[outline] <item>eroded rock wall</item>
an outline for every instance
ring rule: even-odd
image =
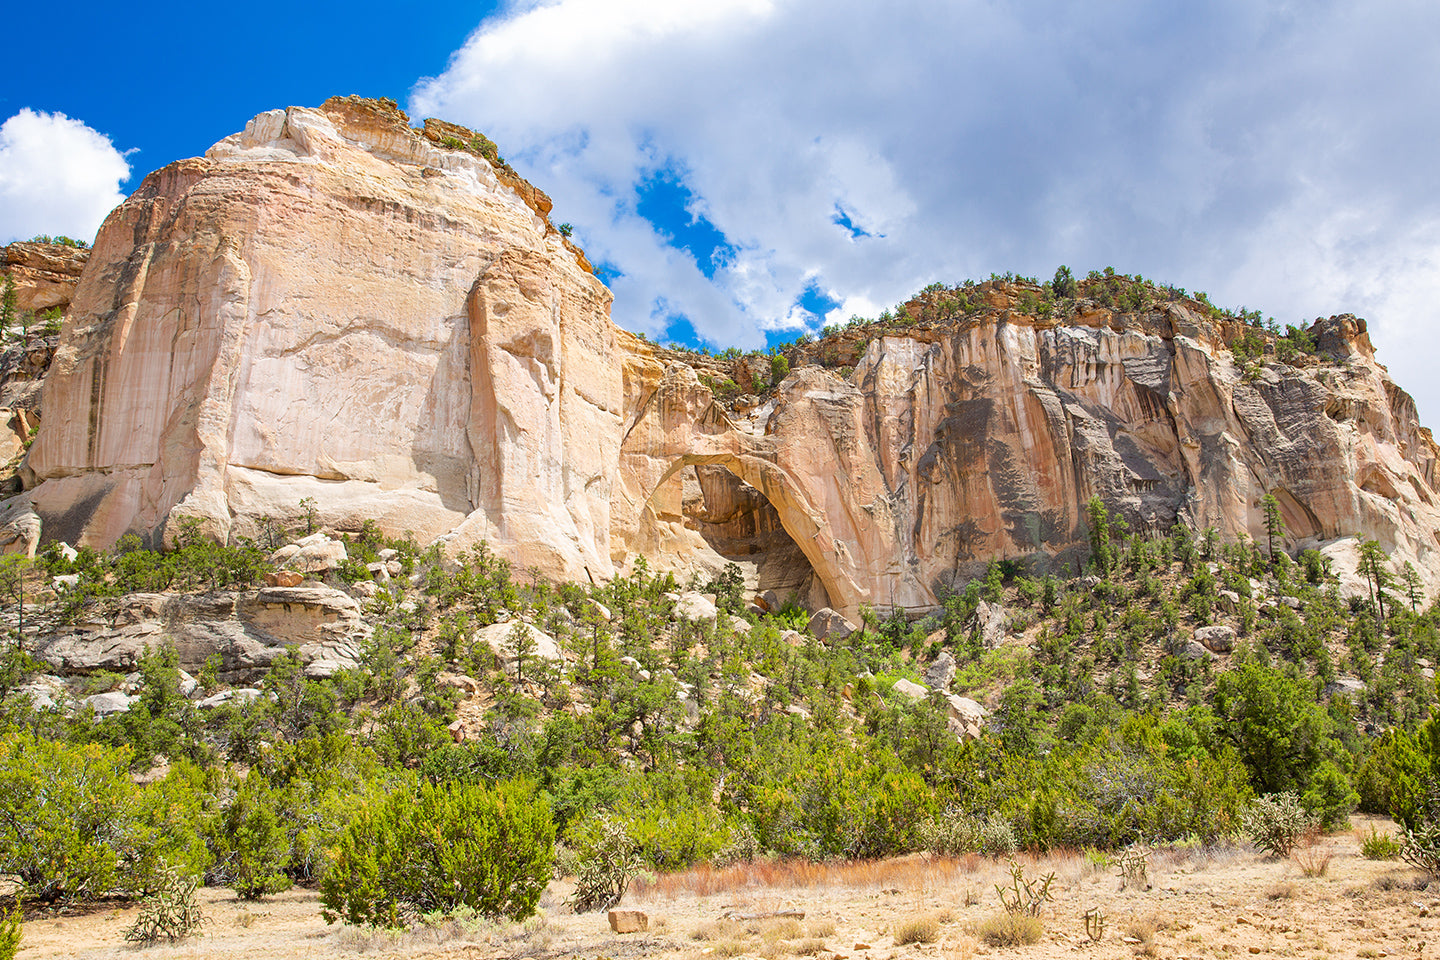
[[[1097,494],[1135,530],[1163,533],[1177,520],[1230,537],[1263,535],[1262,496],[1278,497],[1293,547],[1366,536],[1437,583],[1436,447],[1409,398],[1375,361],[1362,321],[1342,316],[1315,326],[1319,354],[1290,363],[1241,364],[1227,347],[1239,330],[1183,296],[1129,314],[1081,297],[1061,320],[1037,315],[1034,290],[1005,282],[983,284],[973,309],[872,333],[851,330],[792,351],[792,374],[769,390],[769,360],[701,358],[655,349],[609,322],[609,295],[580,253],[548,223],[550,203],[466,130],[431,120],[419,131],[390,103],[345,98],[261,115],[206,154],[159,170],[106,221],[83,273],[44,388],[45,417],[22,472],[29,489],[4,504],[0,525],[15,547],[32,549],[41,535],[104,547],[128,532],[163,540],[191,519],[217,538],[253,534],[264,517],[294,520],[312,498],[325,525],[355,530],[367,519],[458,552],[483,539],[518,565],[558,578],[604,580],[643,554],[659,569],[716,571],[728,560],[853,618],[863,604],[921,610],[997,556],[1075,570],[1085,555],[1084,503]]]
[[[295,108],[264,113],[199,159],[181,161],[153,174],[102,226],[44,389],[50,417],[28,456],[29,502],[48,535],[103,547],[127,532],[166,538],[188,516],[217,538],[253,533],[260,517],[294,518],[301,498],[314,498],[325,523],[352,529],[368,518],[428,540],[447,534],[459,549],[482,536],[512,546],[516,561],[569,577],[610,574],[605,508],[622,410],[614,352],[627,337],[608,322],[609,295],[545,218],[550,201],[473,152],[441,147],[386,103],[338,97],[316,110]]]

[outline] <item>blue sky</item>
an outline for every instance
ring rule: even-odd
[[[113,5],[67,6],[64,41],[46,54],[0,62],[0,242],[38,232],[90,235],[106,210],[153,168],[202,151],[262,110],[350,93],[394,97],[416,117],[441,116],[485,130],[520,171],[547,192],[616,293],[616,322],[659,338],[756,347],[853,314],[873,316],[926,284],[1011,271],[1047,278],[1061,262],[1080,272],[1107,266],[1204,291],[1222,305],[1255,307],[1285,324],[1346,311],[1368,318],[1383,361],[1419,402],[1423,421],[1440,409],[1434,328],[1440,296],[1440,196],[1432,169],[1440,134],[1440,4],[1410,0],[1295,3],[1291,0],[1211,0],[1181,5],[1119,0],[959,0],[878,4],[856,0],[524,0],[499,4],[253,4],[138,15]],[[57,38],[51,10],[30,5],[6,14],[10,36]]]

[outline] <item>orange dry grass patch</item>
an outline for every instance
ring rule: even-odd
[[[872,887],[910,891],[929,889],[983,869],[989,862],[976,853],[956,858],[915,855],[887,860],[820,863],[798,859],[765,859],[718,868],[705,864],[635,883],[636,895],[654,898],[673,898],[681,896],[707,896],[751,889],[812,889]]]

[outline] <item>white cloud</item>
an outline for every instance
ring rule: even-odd
[[[105,216],[124,199],[118,185],[130,178],[130,166],[108,138],[81,122],[59,113],[36,112],[26,107],[0,125],[0,244],[41,234],[64,235],[91,241]]]
[[[795,302],[812,283],[841,302],[840,316],[894,304],[925,284],[1010,270],[1047,277],[1061,261],[1081,271],[1107,265],[1208,291],[1217,302],[1258,308],[1286,323],[1347,310],[1368,317],[1383,361],[1418,398],[1422,415],[1440,416],[1440,381],[1425,372],[1440,358],[1429,333],[1440,291],[1440,194],[1433,189],[1433,145],[1440,142],[1440,113],[1424,97],[1440,84],[1440,6],[1403,0],[1334,0],[1298,6],[1286,0],[1222,0],[1162,6],[1133,0],[1101,5],[1044,0],[869,3],[864,0],[789,0],[679,4],[663,0],[559,0],[515,6],[479,28],[441,76],[416,87],[411,110],[483,128],[556,202],[556,218],[573,222],[592,259],[618,265],[615,319],[631,328],[659,332],[669,311],[686,313],[702,337],[747,346],[799,319]],[[699,208],[738,251],[709,278],[636,211],[637,187],[659,170],[680,171]],[[835,222],[837,208],[871,236],[858,238]]]

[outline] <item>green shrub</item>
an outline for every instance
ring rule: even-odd
[[[291,881],[283,872],[288,863],[291,843],[288,833],[279,817],[279,798],[258,770],[252,769],[224,813],[219,841],[221,869],[227,883],[242,900],[256,900],[289,888]]]
[[[130,751],[93,744],[77,746],[45,740],[26,730],[0,730],[0,873],[18,876],[26,895],[47,902],[74,903],[124,891],[143,890],[153,878],[135,865],[146,862],[156,838],[137,817],[137,789],[129,777]]]
[[[12,911],[5,915],[0,917],[0,960],[14,960],[20,943],[23,937],[23,931],[22,927],[23,913],[20,907],[16,906]]]
[[[771,357],[771,387],[778,386],[790,372],[790,366],[788,358],[781,354],[776,354]]]
[[[548,804],[537,797],[531,784],[512,782],[489,788],[472,784],[422,785],[371,798],[359,811],[339,839],[320,887],[326,922],[342,919],[357,925],[392,927],[408,926],[425,913],[465,906],[488,916],[519,920],[531,915],[552,873],[554,829]]]
[[[1304,809],[1297,795],[1292,792],[1284,792],[1259,798],[1242,816],[1242,827],[1245,834],[1255,846],[1278,857],[1288,857],[1300,839],[1318,827],[1317,819]]]
[[[1302,805],[1313,815],[1319,819],[1321,826],[1327,829],[1333,829],[1348,822],[1349,815],[1359,801],[1359,795],[1352,789],[1349,777],[1333,762],[1327,760],[1321,762],[1310,774],[1308,786],[1301,798]]]
[[[1390,834],[1382,834],[1372,825],[1368,835],[1362,838],[1361,847],[1362,854],[1366,859],[1379,860],[1393,860],[1401,854],[1402,843]]]

